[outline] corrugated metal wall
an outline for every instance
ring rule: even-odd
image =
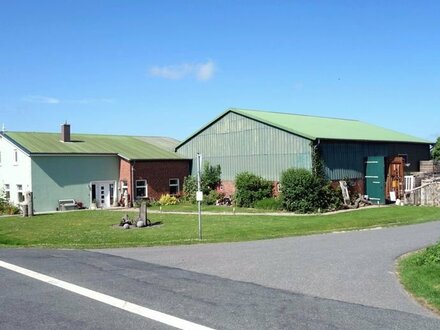
[[[229,113],[222,118],[187,142],[177,150],[179,154],[189,158],[193,158],[193,164],[196,164],[195,158],[197,153],[201,153],[204,160],[213,165],[219,164],[222,168],[222,180],[234,180],[237,173],[248,171],[271,180],[278,180],[282,171],[291,167],[311,169],[311,153],[310,140],[282,131],[234,113]],[[193,175],[196,170],[193,166]]]
[[[364,174],[364,161],[367,156],[386,156],[384,157],[396,156],[399,154],[407,154],[410,166],[405,169],[408,171],[418,171],[419,163],[420,160],[430,159],[429,145],[424,144],[404,143],[387,143],[365,142],[349,142],[327,141],[322,141],[320,145],[321,154],[324,161],[326,174],[330,179],[335,180],[346,178],[362,178]]]

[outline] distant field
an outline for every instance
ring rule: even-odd
[[[198,223],[196,215],[186,215],[161,213],[149,214],[149,219],[156,224],[150,228],[122,230],[118,225],[123,215],[121,212],[96,210],[94,211],[79,211],[36,216],[31,218],[15,217],[0,218],[0,247],[35,247],[58,248],[93,248],[118,247],[168,245],[191,244],[200,243],[198,239]],[[440,220],[440,208],[407,206],[401,207],[370,208],[350,212],[327,215],[299,216],[245,215],[204,215],[202,219],[203,225],[203,242],[226,242],[255,240],[320,233],[368,228],[380,226],[387,226],[411,224],[436,220]],[[133,218],[138,213],[132,212],[128,214]]]

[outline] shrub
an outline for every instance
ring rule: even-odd
[[[203,199],[204,204],[209,205],[215,205],[217,201],[218,200],[224,198],[224,194],[218,192],[214,190],[211,190],[208,195],[204,195],[204,201]]]
[[[328,183],[321,188],[320,195],[320,200],[319,204],[321,209],[324,210],[331,210],[331,211],[340,209],[342,207],[343,203],[343,199],[341,190],[340,186],[335,189],[332,187],[330,183]]]
[[[288,211],[304,213],[309,213],[317,211],[320,207],[321,188],[321,180],[316,176],[315,176],[309,171],[305,169],[296,169],[292,168],[283,172],[281,177],[282,193],[282,199],[283,207]]]
[[[415,260],[416,265],[420,266],[427,265],[433,265],[435,264],[440,265],[440,242],[435,245],[427,248],[422,252],[416,255]]]
[[[196,201],[197,181],[195,177],[190,175],[184,178],[183,189],[183,199],[188,202],[195,203]]]
[[[320,211],[333,210],[340,208],[342,204],[342,195],[339,191],[332,188],[330,182],[326,182],[321,178],[313,174],[309,171],[305,169],[296,169],[292,168],[283,172],[281,177],[282,193],[282,200],[283,206],[287,211],[291,211],[303,213],[308,213]]]
[[[162,206],[169,205],[175,205],[178,203],[178,199],[174,196],[172,196],[168,194],[165,194],[161,196],[159,200],[159,204]]]
[[[274,198],[267,198],[257,201],[256,202],[254,206],[259,209],[272,210],[276,211],[277,210],[281,210],[283,209],[282,202],[281,198],[277,198],[273,197]]]
[[[272,195],[272,182],[264,179],[261,177],[248,172],[243,172],[236,175],[235,182],[236,190],[234,198],[237,206],[244,207],[254,207],[255,203],[260,200],[271,197]]]

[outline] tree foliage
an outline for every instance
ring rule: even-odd
[[[213,166],[208,163],[210,162],[205,162],[204,165],[203,171],[201,175],[201,188],[204,194],[207,195],[213,190],[217,190],[216,189],[219,185],[221,181],[221,169],[220,165],[217,165]]]
[[[440,137],[438,137],[436,143],[433,148],[431,152],[431,155],[434,160],[439,160],[440,162]]]

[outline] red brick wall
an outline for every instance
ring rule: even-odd
[[[180,192],[182,192],[184,178],[190,174],[190,160],[158,160],[156,161],[136,161],[134,167],[134,180],[146,179],[148,186],[148,197],[157,200],[161,197],[162,194],[168,194],[170,190],[169,185],[169,179],[178,178],[180,186]]]
[[[120,165],[119,183],[118,185],[120,189],[121,185],[121,181],[127,181],[128,185],[129,202],[130,200],[131,202],[132,183],[131,174],[131,163],[121,158],[120,159]]]

